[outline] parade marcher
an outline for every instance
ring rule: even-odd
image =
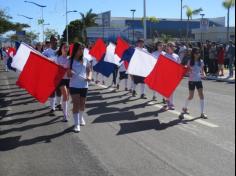
[[[119,90],[121,81],[124,80],[125,80],[125,91],[128,91],[128,73],[127,75],[125,65],[126,64],[122,63],[119,69],[119,73],[120,77],[119,75],[119,81],[117,85],[117,90]]]
[[[66,73],[65,75],[61,81],[59,85],[59,88],[61,91],[63,99],[62,102],[62,108],[64,116],[63,121],[66,122],[68,121],[68,110],[69,92],[69,84],[70,80],[67,75]],[[59,66],[60,65],[66,69],[69,69],[69,60],[67,56],[68,51],[67,45],[66,43],[62,43],[57,53],[58,58],[57,56],[56,62]]]
[[[171,60],[175,62],[180,64],[181,62],[181,61],[180,57],[176,54],[174,53],[175,49],[175,43],[168,43],[167,46],[167,50],[165,56]],[[167,101],[167,105],[164,106],[164,109],[169,110],[175,110],[174,101],[173,103],[174,99],[173,101],[174,97],[174,92],[169,98]]]
[[[131,86],[133,86],[133,90],[132,94],[134,98],[135,97],[137,93],[136,92],[136,88],[137,84],[140,84],[141,88],[141,99],[147,99],[146,94],[145,96],[146,87],[144,82],[145,78],[144,77],[136,76],[132,76],[134,84],[132,85],[131,83]],[[137,42],[137,44],[136,48],[140,49],[146,52],[147,52],[147,49],[144,48],[144,41],[143,39],[139,39]]]
[[[161,42],[157,42],[156,45],[156,50],[158,51],[153,52],[152,55],[154,58],[158,59],[160,55],[164,55],[167,53],[163,51],[163,43]],[[157,99],[156,91],[153,91],[153,101],[156,101]],[[165,103],[165,98],[163,98],[163,103]]]
[[[56,62],[57,56],[56,51],[57,53],[57,40],[53,34],[50,38],[50,47],[43,52],[42,54],[47,57],[54,62]],[[55,90],[55,92],[50,96],[50,100],[51,112],[50,110],[51,115],[54,115],[55,110],[56,112],[56,100],[58,103],[58,107],[60,111],[61,109],[60,103],[61,101],[61,95],[59,90]],[[57,100],[56,97],[56,93],[57,95]]]
[[[85,105],[88,89],[89,83],[92,79],[92,69],[90,63],[85,59],[83,59],[83,49],[84,51],[82,44],[78,43],[75,43],[70,61],[70,69],[68,72],[68,76],[71,78],[70,83],[70,93],[72,98],[73,108],[74,126],[74,130],[76,133],[80,132],[80,126],[84,126],[85,124],[84,116],[83,116],[85,109]]]
[[[189,72],[189,96],[185,103],[182,113],[180,116],[181,119],[184,118],[184,114],[189,114],[188,107],[189,104],[192,99],[193,99],[195,90],[196,89],[198,90],[199,98],[200,98],[200,102],[201,116],[199,117],[206,119],[207,117],[208,116],[204,114],[204,98],[203,89],[202,78],[205,78],[206,76],[204,70],[204,63],[201,59],[201,53],[199,48],[193,48],[191,60],[188,64]]]

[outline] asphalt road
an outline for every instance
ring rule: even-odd
[[[137,97],[133,99],[128,92],[118,91],[102,86],[91,85],[88,98],[86,119],[88,124],[79,135],[72,132],[72,117],[68,124],[61,123],[62,113],[57,111],[57,116],[52,117],[48,116],[48,106],[39,104],[24,91],[15,86],[16,77],[15,73],[4,73],[1,70],[0,75],[0,176],[27,176],[31,175],[64,176],[70,175],[91,176],[104,176],[109,175],[122,176],[235,176],[235,84],[211,81],[204,81],[206,101],[206,113],[210,116],[208,120],[199,119],[199,104],[197,96],[190,106],[191,114],[183,121],[178,120],[178,114],[182,107],[188,91],[187,86],[187,80],[183,80],[175,95],[175,103],[178,111],[161,112],[162,103],[150,101],[153,92],[148,91],[149,100],[141,100]]]

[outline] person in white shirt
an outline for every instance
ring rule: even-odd
[[[160,55],[164,55],[167,53],[163,51],[163,43],[161,42],[157,42],[156,44],[156,48],[157,50],[156,51],[152,53],[152,57],[153,56],[158,60]],[[156,91],[153,91],[153,101],[156,101],[157,99]],[[165,98],[163,98],[163,103],[165,103]]]
[[[165,56],[171,60],[179,64],[181,64],[181,60],[179,56],[178,55],[174,53],[176,45],[175,47],[175,43],[168,43],[167,46],[167,50]],[[167,105],[164,106],[164,109],[169,110],[175,110],[174,101],[174,92],[169,98],[167,101]]]
[[[137,84],[140,84],[141,88],[141,99],[147,99],[146,94],[145,96],[146,92],[146,89],[144,81],[145,79],[144,77],[136,76],[132,76],[133,80],[133,88],[132,92],[133,90],[132,94],[134,98],[135,97],[137,93],[136,92],[136,88]],[[146,52],[147,52],[147,49],[144,48],[144,44],[145,44],[143,39],[139,39],[137,42],[136,47],[137,48],[141,49]]]
[[[4,48],[2,51],[2,54],[3,62],[5,69],[6,70],[4,71],[9,72],[9,69],[7,64],[8,62],[9,57],[6,51],[5,50]]]
[[[185,114],[189,114],[188,107],[189,104],[192,99],[193,99],[194,95],[195,89],[197,89],[200,100],[201,118],[206,119],[207,119],[207,115],[204,112],[204,98],[203,89],[202,78],[203,80],[206,76],[205,72],[204,71],[204,63],[201,59],[201,52],[199,48],[193,48],[192,53],[191,59],[188,63],[189,73],[189,96],[186,101],[182,112],[180,116],[180,119],[183,119]]]
[[[70,68],[68,72],[68,75],[71,79],[70,80],[70,92],[72,99],[73,107],[74,127],[74,132],[79,133],[80,131],[80,126],[84,126],[86,124],[83,115],[85,110],[85,106],[89,83],[92,79],[92,67],[89,61],[88,60],[83,58],[84,49],[82,44],[78,43],[75,43],[70,61]]]
[[[69,92],[69,84],[70,80],[66,73],[58,86],[61,91],[62,95],[62,108],[64,116],[63,120],[64,122],[68,122],[68,110]],[[57,53],[58,58],[57,56],[56,62],[59,66],[60,65],[66,69],[69,69],[69,60],[67,56],[68,50],[67,44],[66,43],[62,43]]]
[[[42,54],[52,61],[55,62],[56,62],[57,56],[56,51],[57,53],[57,40],[53,34],[50,38],[50,48],[46,49]],[[60,111],[61,109],[61,94],[60,90],[57,89],[50,97],[50,103],[51,109],[50,113],[51,115],[55,115],[54,113],[56,110],[56,101],[57,101],[58,106],[57,107]],[[56,95],[57,95],[57,99],[56,99]]]

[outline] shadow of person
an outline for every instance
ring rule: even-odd
[[[28,139],[20,141],[21,137],[22,136],[9,137],[0,139],[0,151],[8,151],[13,150],[20,147],[34,145],[34,144],[43,143],[49,143],[54,139],[65,135],[73,132],[73,127],[71,127],[69,128],[57,133],[48,135],[40,136],[32,139]]]

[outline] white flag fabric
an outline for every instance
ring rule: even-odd
[[[118,66],[119,66],[121,65],[120,60],[121,60],[115,53],[116,45],[115,45],[112,43],[110,43],[107,47],[106,54],[104,60],[106,62],[114,64]]]
[[[22,71],[23,71],[25,65],[29,57],[31,51],[32,52],[39,54],[40,53],[36,51],[36,50],[24,43],[21,43],[21,44],[16,54],[13,58],[12,67],[17,69],[17,70],[21,72]]]
[[[84,58],[88,60],[90,62],[91,61],[95,59],[89,54],[89,49],[85,48],[84,51]]]
[[[147,77],[151,72],[154,68],[157,62],[157,59],[150,54],[138,48],[136,48],[134,53],[129,64],[128,71],[127,69],[127,73],[131,75],[143,77]]]

